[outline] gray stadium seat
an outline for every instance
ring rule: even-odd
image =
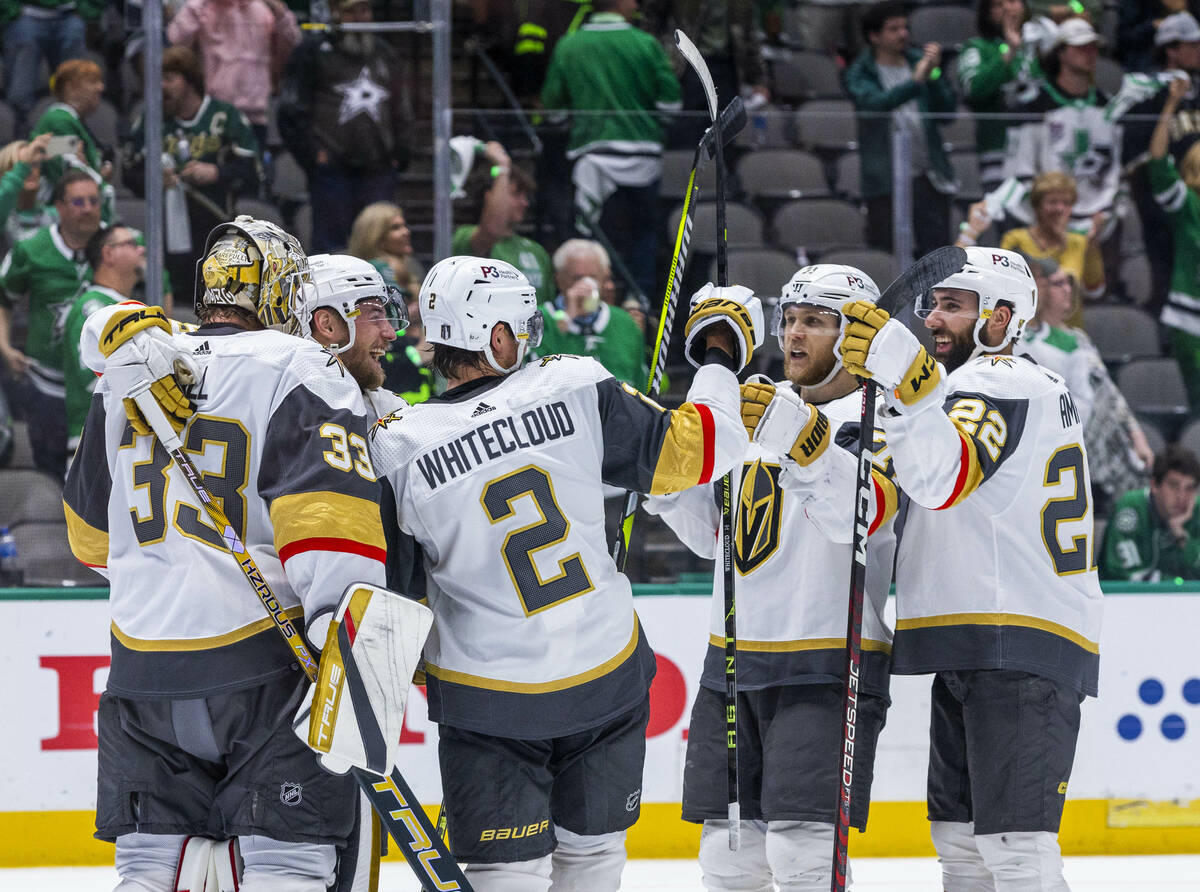
[[[820,257],[820,262],[844,264],[858,268],[867,273],[875,282],[881,292],[899,275],[901,268],[892,254],[874,249],[862,248],[830,251]]]
[[[793,256],[786,252],[768,248],[730,251],[728,255],[728,278],[731,284],[744,285],[765,301],[780,294],[781,290],[798,268]],[[708,281],[717,281],[716,258],[709,264]]]
[[[726,226],[729,247],[764,247],[764,222],[760,213],[754,208],[735,202],[729,202],[726,206]],[[712,201],[701,201],[696,206],[692,219],[691,250],[712,253],[716,251],[716,204]],[[669,243],[673,245],[682,213],[682,206],[672,212],[667,230]]]
[[[62,494],[62,485],[55,477],[40,471],[28,469],[8,469],[0,471],[0,505],[3,505],[3,523],[11,527],[26,522],[63,521]]]
[[[800,149],[775,149],[754,151],[745,155],[738,163],[737,172],[742,189],[750,198],[784,200],[793,198],[829,196],[830,190],[823,163],[816,155]]]
[[[821,52],[798,51],[772,62],[770,67],[773,85],[771,94],[786,102],[795,103],[816,98],[830,98],[844,95],[839,68],[831,57]]]
[[[1167,445],[1167,440],[1158,425],[1143,419],[1138,422],[1145,436],[1152,453],[1157,456],[1163,452]]]
[[[145,199],[134,197],[122,197],[116,201],[116,216],[124,224],[145,233],[147,226],[147,208]]]
[[[1142,223],[1139,215],[1136,211],[1131,209],[1128,213],[1121,218],[1121,226],[1119,234],[1120,244],[1120,253],[1122,257],[1144,254],[1145,246]]]
[[[284,201],[303,203],[309,201],[309,194],[306,174],[289,151],[282,150],[274,155],[274,175],[272,186],[275,196]]]
[[[975,151],[976,145],[975,118],[964,110],[951,120],[945,121],[940,128],[940,135],[949,152]]]
[[[941,44],[944,49],[954,47],[976,35],[976,12],[972,6],[925,6],[914,10],[909,17],[909,26],[912,42],[918,46],[932,41]]]
[[[815,100],[806,103],[797,111],[795,119],[799,142],[803,146],[830,152],[839,152],[857,149],[857,129],[855,109],[850,100]]]
[[[695,154],[694,149],[664,150],[662,157],[662,176],[659,195],[664,198],[682,200],[685,196],[688,180]],[[711,197],[715,189],[715,163],[710,162],[698,177],[701,195]]]
[[[17,524],[11,529],[18,548],[18,565],[24,571],[24,585],[41,586],[87,586],[106,585],[104,578],[94,571],[79,563],[70,550],[66,524],[61,520],[61,509],[59,522],[32,522]]]
[[[36,468],[33,458],[33,452],[29,437],[27,421],[14,421],[12,430],[13,438],[13,450],[8,469],[21,469],[32,470]]]
[[[1186,424],[1180,432],[1177,439],[1178,445],[1190,450],[1199,457],[1200,455],[1200,418],[1192,420]]]
[[[736,145],[753,149],[776,148],[792,148],[795,143],[794,124],[792,120],[792,111],[770,104],[749,113],[749,122],[736,138]],[[689,165],[691,152],[689,151]]]
[[[775,244],[782,248],[794,251],[802,246],[812,254],[836,248],[856,248],[865,242],[865,219],[860,209],[853,204],[837,199],[815,199],[789,202],[777,211],[772,222]]]
[[[950,156],[950,160],[959,184],[959,189],[955,196],[956,200],[973,202],[983,197],[984,191],[981,180],[978,154],[973,151],[956,153]]]
[[[1158,323],[1151,315],[1136,307],[1102,304],[1086,307],[1084,314],[1084,326],[1106,363],[1123,363],[1135,358],[1160,356],[1162,351]]]
[[[857,200],[861,199],[861,158],[857,152],[848,152],[838,157],[835,166],[835,192],[851,199]]]
[[[1181,372],[1175,358],[1135,358],[1117,370],[1116,383],[1130,405],[1137,412],[1151,415],[1177,418],[1188,413],[1187,391]]]
[[[1120,293],[1135,303],[1143,306],[1150,300],[1152,291],[1152,275],[1148,259],[1142,254],[1125,257],[1121,260],[1117,277],[1120,283]]]

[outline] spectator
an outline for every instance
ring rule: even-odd
[[[869,245],[888,251],[892,250],[892,199],[891,128],[903,128],[910,136],[913,232],[917,257],[945,244],[949,237],[951,196],[957,187],[940,135],[940,122],[928,115],[953,111],[957,102],[952,85],[941,77],[939,44],[929,43],[921,50],[910,48],[906,8],[902,0],[884,0],[867,8],[861,23],[867,46],[845,73],[845,86],[857,109],[863,196],[867,207]],[[883,112],[890,112],[891,127],[884,125]]]
[[[369,261],[378,269],[388,284],[397,286],[404,294],[412,316],[414,303],[419,292],[422,276],[413,256],[410,231],[401,208],[390,202],[376,202],[363,209],[355,219],[351,228],[347,253]]]
[[[13,244],[30,236],[39,228],[55,221],[50,209],[39,198],[41,183],[41,166],[45,158],[45,148],[52,134],[45,133],[29,141],[20,140],[10,143],[0,151],[0,219],[4,220],[4,231],[9,243]]]
[[[32,237],[15,245],[0,265],[0,354],[12,377],[19,379],[17,387],[9,391],[19,416],[30,421],[30,438],[37,466],[61,477],[65,470],[66,448],[66,423],[61,329],[57,326],[87,275],[88,265],[83,249],[101,225],[99,188],[87,171],[69,170],[57,183],[52,197],[59,221],[39,230]],[[12,304],[22,296],[29,301],[25,351],[16,348],[11,342],[10,315]]]
[[[334,32],[310,34],[289,60],[279,112],[280,133],[289,150],[306,171],[312,207],[321,209],[313,215],[313,251],[322,253],[342,247],[357,213],[370,203],[395,200],[398,172],[407,166],[412,116],[400,58],[381,37],[370,33]],[[335,5],[334,22],[365,23],[373,20],[370,0],[342,0]]]
[[[865,11],[871,5],[860,0],[799,0],[791,5],[798,6],[795,29],[788,34],[789,39],[806,50],[832,55],[839,54],[843,60],[851,60],[857,57],[864,47],[861,21]]]
[[[515,228],[523,221],[536,185],[531,175],[504,156],[502,161],[495,163],[494,149],[488,148],[488,154],[476,159],[463,187],[470,214],[478,220],[477,224],[460,226],[453,233],[451,254],[485,257],[507,261],[524,273],[537,292],[540,304],[549,301],[554,295],[553,270],[548,253],[539,243],[516,233]]]
[[[0,22],[4,22],[3,49],[3,70],[7,101],[15,113],[17,132],[24,131],[27,117],[35,104],[42,59],[46,61],[50,70],[55,71],[64,61],[82,57],[86,49],[85,38],[86,23],[98,20],[106,5],[102,0],[78,0],[64,3],[59,0],[5,0],[0,5]]]
[[[1155,44],[1156,29],[1168,18],[1180,12],[1189,12],[1194,16],[1200,13],[1200,3],[1195,0],[1119,0],[1116,5],[1117,13],[1116,43],[1114,55],[1126,72],[1150,72],[1158,66],[1155,58],[1158,54]]]
[[[1155,459],[1149,487],[1126,493],[1119,501],[1105,532],[1102,561],[1099,568],[1102,578],[1153,582],[1177,579],[1200,579],[1200,515],[1195,511],[1200,477],[1200,462],[1192,452],[1178,445],[1171,445]]]
[[[573,111],[567,158],[575,163],[571,177],[575,186],[578,227],[586,234],[598,224],[644,294],[655,292],[655,264],[661,226],[658,207],[663,129],[654,113],[680,109],[680,87],[661,44],[626,21],[637,11],[637,0],[594,0],[594,13],[576,33],[566,35],[555,47],[540,100],[547,109]]]
[[[80,360],[79,346],[83,325],[87,317],[96,310],[131,298],[136,286],[144,277],[146,261],[146,248],[140,243],[136,232],[122,225],[114,225],[96,231],[88,241],[84,253],[92,272],[91,281],[70,304],[62,326],[63,362],[67,427],[67,451],[72,456],[78,446],[98,376]]]
[[[558,293],[552,302],[541,307],[545,322],[543,338],[535,353],[540,356],[559,354],[590,356],[596,359],[617,379],[638,388],[646,386],[647,374],[643,333],[629,313],[604,301],[601,292],[613,288],[609,256],[599,243],[583,239],[569,239],[556,250],[553,260]]]
[[[56,101],[46,108],[32,130],[31,137],[46,133],[63,136],[73,136],[79,139],[79,153],[47,158],[42,169],[45,190],[50,191],[67,168],[77,168],[88,172],[97,183],[104,203],[102,211],[104,221],[110,219],[113,213],[114,189],[108,182],[112,169],[112,147],[100,145],[83,120],[99,107],[105,87],[101,68],[91,60],[71,59],[58,66],[52,78],[52,91]]]
[[[1174,255],[1173,240],[1167,218],[1154,199],[1147,172],[1148,148],[1154,127],[1168,96],[1167,84],[1178,76],[1193,82],[1191,88],[1180,101],[1170,127],[1168,152],[1178,163],[1200,134],[1200,97],[1194,80],[1200,72],[1200,24],[1191,14],[1184,12],[1163,18],[1154,35],[1155,57],[1162,69],[1157,75],[1127,75],[1117,96],[1113,99],[1111,117],[1120,120],[1123,129],[1122,155],[1132,197],[1145,234],[1145,250],[1152,275],[1152,296],[1147,308],[1157,314],[1167,299]]]
[[[1052,258],[1030,258],[1030,267],[1038,286],[1038,304],[1034,320],[1024,331],[1019,349],[1040,364],[1063,376],[1081,417],[1096,515],[1104,517],[1115,500],[1129,489],[1143,486],[1154,457],[1145,435],[1122,394],[1110,376],[1095,346],[1083,330],[1072,326],[1068,320],[1078,311],[1079,299],[1078,281]]]
[[[1086,235],[1069,231],[1072,210],[1078,200],[1075,181],[1067,173],[1052,171],[1038,175],[1033,181],[1030,198],[1034,219],[1032,226],[1009,230],[1001,240],[1000,247],[1018,251],[1032,258],[1051,257],[1077,282],[1081,283],[1085,300],[1094,300],[1104,296],[1107,286],[1103,259],[1096,241],[1099,229],[1105,224],[1104,212],[1094,215],[1092,228]],[[1075,307],[1070,320],[1071,325],[1082,325],[1081,308]]]
[[[1088,21],[1077,17],[1061,23],[1053,46],[1041,62],[1047,79],[1013,110],[1023,116],[1023,122],[1008,129],[1004,175],[1014,177],[1027,187],[1041,173],[1060,170],[1073,176],[1078,194],[1071,211],[1070,230],[1090,236],[1106,252],[1105,265],[1115,268],[1117,239],[1111,237],[1117,228],[1114,212],[1121,169],[1119,126],[1106,115],[1108,96],[1094,85],[1094,74],[1100,39]],[[1023,223],[1033,223],[1032,213],[1022,208],[1014,213]]]
[[[196,54],[183,45],[165,49],[162,59],[163,154],[170,160],[163,172],[165,219],[165,266],[170,278],[170,292],[181,295],[185,302],[193,295],[195,271],[207,234],[216,224],[233,218],[233,200],[236,195],[257,193],[261,180],[258,145],[247,118],[231,104],[206,95],[203,69]],[[124,152],[124,182],[139,196],[144,195],[145,139],[143,116],[137,116]]]
[[[208,93],[215,98],[228,102],[245,114],[254,129],[259,145],[266,145],[268,101],[293,49],[300,41],[301,33],[294,14],[281,0],[187,0],[167,26],[167,36],[172,43],[186,45],[198,53],[203,62]]]
[[[1082,17],[1091,22],[1098,22],[1105,6],[1104,0],[1071,0],[1065,3],[1058,0],[1029,0],[1028,6],[1030,15],[1034,17],[1046,17],[1054,22],[1059,23],[1074,17]]]
[[[523,105],[535,101],[545,78],[554,47],[563,36],[578,29],[590,5],[574,0],[529,0],[516,4],[509,0],[471,0],[474,12],[473,22],[478,32],[492,38],[492,53],[507,75],[511,88]]]
[[[664,43],[681,84],[683,112],[672,129],[671,144],[693,148],[710,123],[705,91],[698,78],[675,47],[674,32],[679,29],[694,38],[697,48],[706,62],[718,95],[726,101],[735,95],[756,96],[764,103],[769,97],[762,48],[758,35],[756,3],[752,0],[733,0],[727,3],[714,3],[703,0],[647,0],[642,5],[646,29]]]
[[[1152,191],[1170,221],[1175,246],[1170,291],[1159,318],[1169,331],[1170,351],[1179,364],[1187,388],[1192,411],[1200,410],[1200,142],[1193,143],[1184,155],[1178,169],[1168,152],[1171,123],[1180,103],[1190,88],[1190,82],[1181,79],[1172,81],[1168,94],[1150,143],[1149,179]]]
[[[1033,40],[1023,41],[1022,27],[1026,16],[1024,0],[979,0],[977,8],[977,27],[980,35],[965,42],[957,61],[955,72],[964,103],[975,115],[976,141],[982,185],[985,191],[992,191],[1002,180],[1006,132],[1010,123],[1008,115],[1019,94],[1041,75]]]

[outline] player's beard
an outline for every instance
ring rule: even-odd
[[[384,374],[380,363],[373,359],[369,351],[364,345],[356,344],[339,355],[342,362],[361,389],[366,390],[378,388],[384,382]]]
[[[973,327],[963,332],[954,332],[947,330],[938,334],[947,334],[951,339],[950,350],[943,356],[938,357],[948,372],[952,372],[969,360],[976,347],[974,339]]]
[[[799,364],[785,356],[784,370],[785,375],[795,387],[810,387],[818,385],[828,376],[833,369],[836,362],[836,356],[831,352],[817,360],[812,353],[808,354],[808,362],[805,367],[797,368]]]

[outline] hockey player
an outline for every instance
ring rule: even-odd
[[[843,309],[848,321],[840,349],[847,370],[878,382],[883,390],[881,418],[898,485],[910,500],[896,560],[897,613],[892,670],[902,674],[933,674],[928,810],[946,892],[1065,890],[1057,834],[1077,739],[1082,697],[1097,694],[1101,597],[1094,560],[1089,478],[1079,413],[1060,376],[1013,354],[1013,346],[1036,310],[1036,289],[1021,255],[1002,249],[970,247],[963,268],[918,299],[917,310],[934,338],[932,358],[909,330],[869,302],[853,302]]]
[[[398,528],[413,535],[424,553],[429,603],[436,621],[425,651],[430,718],[439,725],[442,778],[452,851],[479,892],[616,890],[624,864],[624,832],[638,817],[653,655],[635,615],[629,582],[617,569],[606,549],[602,483],[662,494],[707,482],[729,470],[745,449],[734,371],[745,366],[762,334],[760,303],[745,288],[704,288],[693,297],[686,352],[698,369],[686,403],[671,412],[614,378],[592,358],[554,355],[521,367],[527,351],[538,345],[542,320],[534,288],[517,269],[500,261],[458,255],[439,262],[428,272],[419,295],[421,316],[434,349],[433,366],[448,380],[445,394],[382,419],[373,429],[372,454],[381,477],[394,493]]]
[[[845,370],[834,348],[842,323],[841,307],[852,300],[874,301],[880,294],[871,278],[851,266],[821,264],[800,269],[783,288],[773,326],[784,354],[785,380],[777,385],[752,383],[742,387],[744,421],[752,435],[735,494],[734,561],[737,594],[738,740],[742,825],[740,850],[728,848],[723,574],[719,562],[714,577],[709,646],[688,732],[683,795],[683,819],[704,823],[699,854],[706,890],[825,892],[830,886],[831,857],[840,779],[836,770],[842,730],[847,600],[862,396],[858,382]],[[886,714],[891,631],[884,619],[895,541],[890,522],[897,504],[895,488],[882,470],[875,470],[862,646],[863,656],[856,739],[852,824],[865,829],[875,744]],[[702,558],[717,558],[720,534],[719,503],[711,487],[697,487],[686,492],[649,498],[645,509],[660,516]]]
[[[379,489],[365,443],[369,423],[360,389],[351,378],[329,370],[329,355],[313,343],[265,328],[294,331],[307,260],[295,239],[270,224],[244,217],[215,229],[208,239],[197,302],[201,328],[173,339],[161,310],[130,302],[99,310],[88,321],[107,319],[95,343],[84,345],[107,359],[64,495],[71,547],[80,560],[104,570],[111,580],[112,664],[99,709],[98,838],[115,840],[120,892],[170,891],[189,862],[187,837],[238,837],[245,863],[244,892],[322,892],[334,877],[336,849],[351,834],[357,798],[353,779],[328,773],[290,727],[306,685],[289,650],[239,576],[221,530],[215,529],[135,405],[123,397],[136,379],[159,378],[152,392],[173,415],[184,444],[289,619],[306,618],[308,639],[316,651],[324,642],[331,612],[350,581],[383,582],[385,547],[378,507]],[[190,345],[193,385],[181,394],[170,376],[181,339]]]

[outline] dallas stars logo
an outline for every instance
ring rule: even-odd
[[[368,66],[364,66],[357,77],[353,80],[333,87],[335,91],[342,95],[342,99],[339,110],[338,125],[342,125],[358,115],[364,113],[377,123],[381,123],[380,107],[390,96],[390,91],[373,79]]]

